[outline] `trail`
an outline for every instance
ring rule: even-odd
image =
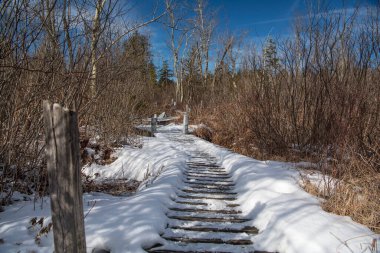
[[[190,136],[174,134],[167,134],[168,138],[186,150],[187,148],[190,158],[187,162],[184,172],[182,185],[177,192],[177,197],[173,199],[172,204],[167,215],[169,222],[165,232],[160,236],[167,242],[163,245],[157,245],[147,251],[154,253],[183,252],[190,253],[201,252],[205,253],[212,252],[254,252],[258,253],[264,251],[256,251],[252,242],[251,237],[258,234],[258,229],[250,225],[251,220],[243,217],[239,208],[239,204],[236,204],[237,194],[234,190],[235,184],[225,169],[219,166],[216,158],[205,152],[195,151],[194,142]]]

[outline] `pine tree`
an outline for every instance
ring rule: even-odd
[[[156,84],[156,78],[155,67],[152,61],[152,55],[150,51],[151,46],[149,40],[147,36],[143,35],[136,31],[124,44],[124,48],[125,62],[124,64],[126,68],[134,72],[138,78],[137,79],[149,84]]]
[[[279,60],[277,56],[277,49],[276,44],[272,38],[270,37],[269,37],[266,42],[263,52],[264,68],[268,70],[274,70],[278,69],[279,64]]]
[[[156,68],[153,62],[150,62],[148,66],[149,76],[149,80],[151,84],[157,84],[157,75]]]
[[[166,86],[170,84],[173,84],[173,80],[171,79],[173,76],[173,72],[169,68],[168,62],[166,60],[164,61],[163,62],[162,67],[159,72],[159,82],[158,80],[159,85],[164,86]]]

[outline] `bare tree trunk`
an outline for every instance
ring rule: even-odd
[[[170,45],[173,56],[173,69],[174,75],[176,79],[176,94],[175,98],[176,102],[183,102],[183,89],[182,68],[180,58],[180,50],[182,46],[185,39],[186,39],[185,48],[187,47],[187,34],[192,28],[187,28],[187,23],[183,24],[180,22],[185,19],[182,16],[183,14],[176,4],[169,0],[166,0],[165,5],[166,3],[166,9],[169,17],[168,26],[170,30]],[[186,50],[182,49],[184,51]]]
[[[199,27],[200,37],[200,47],[201,51],[202,67],[202,80],[204,87],[207,83],[209,66],[209,50],[211,39],[212,32],[214,28],[213,25],[212,21],[208,21],[208,23],[206,23],[206,19],[204,14],[204,10],[205,6],[203,2],[203,0],[198,0],[197,3],[197,7],[196,11],[198,16],[197,18],[197,22]],[[203,71],[203,67],[204,65],[204,69]]]
[[[234,41],[234,37],[230,37],[226,42],[223,53],[220,59],[215,65],[214,75],[212,80],[211,87],[212,94],[214,94],[215,85],[217,73],[221,67],[224,60],[227,54],[232,48]]]
[[[74,66],[74,55],[73,51],[72,42],[70,34],[70,24],[71,12],[71,8],[70,4],[71,4],[70,0],[64,0],[63,9],[63,13],[62,18],[64,26],[65,37],[68,49],[69,66],[69,70],[72,71]]]
[[[91,98],[95,98],[97,92],[96,88],[97,70],[97,59],[96,54],[100,33],[100,16],[103,10],[106,0],[97,0],[95,14],[93,18],[92,36],[91,47],[91,64],[92,68],[91,70],[90,91],[90,96]]]

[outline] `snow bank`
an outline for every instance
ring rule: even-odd
[[[146,137],[142,140],[144,141],[143,149],[126,146],[117,152],[116,156],[118,157],[113,163],[103,166],[94,163],[83,168],[82,172],[95,178],[104,179],[131,179],[141,181],[148,175],[155,175],[165,167],[167,166],[168,162],[172,162],[171,156],[167,156],[168,151],[170,154],[170,145],[167,141],[159,139]],[[167,150],[167,145],[169,145],[169,150]]]
[[[175,197],[175,188],[181,181],[182,170],[187,157],[185,153],[180,151],[170,142],[164,138],[145,138],[143,149],[136,149],[126,148],[120,151],[119,157],[114,164],[107,166],[92,166],[86,169],[86,173],[99,173],[101,178],[112,178],[131,177],[137,180],[142,179],[147,172],[147,167],[152,171],[152,175],[161,170],[161,174],[157,178],[153,176],[153,180],[148,181],[149,186],[131,197],[117,197],[104,194],[94,193],[84,195],[84,204],[85,224],[87,247],[87,252],[91,252],[94,247],[108,249],[112,252],[129,252],[133,253],[144,252],[143,247],[151,247],[153,243],[162,242],[159,234],[163,232],[167,222],[165,213],[171,199]],[[30,219],[34,217],[45,217],[46,225],[50,220],[50,204],[48,198],[45,197],[42,210],[37,202],[36,210],[34,210],[32,201],[20,202],[6,207],[4,212],[0,213],[0,238],[5,242],[0,244],[0,252],[53,252],[53,239],[51,232],[47,237],[43,236],[40,245],[36,245],[34,238],[38,231],[28,228]]]
[[[168,221],[165,213],[175,194],[176,187],[182,182],[182,170],[188,157],[188,152],[197,150],[207,152],[218,158],[221,165],[229,171],[235,181],[238,194],[238,201],[245,216],[254,220],[254,225],[260,229],[259,235],[253,237],[255,248],[284,253],[323,253],[332,252],[347,253],[372,252],[368,249],[374,238],[380,239],[379,235],[373,235],[369,229],[354,222],[349,218],[327,213],[322,210],[317,199],[304,191],[299,185],[299,173],[291,168],[295,164],[259,161],[235,153],[194,137],[194,143],[186,149],[181,145],[168,140],[167,132],[180,132],[182,127],[170,125],[162,128],[156,138],[145,138],[143,149],[126,148],[119,151],[119,157],[113,164],[106,166],[90,166],[84,169],[86,173],[94,175],[98,173],[99,179],[110,178],[132,178],[140,181],[148,174],[152,175],[139,192],[130,197],[117,197],[104,194],[94,193],[84,195],[84,206],[87,248],[90,253],[94,247],[108,249],[112,252],[128,252],[135,253],[144,252],[142,248],[146,248],[163,241],[159,235],[163,232]],[[50,203],[45,197],[42,210],[37,203],[35,212],[32,201],[19,201],[19,202],[5,208],[4,212],[0,213],[0,240],[0,252],[53,252],[52,232],[42,238],[40,245],[36,245],[34,238],[38,231],[29,227],[29,220],[34,217],[45,217],[45,226],[50,220]]]
[[[317,198],[305,192],[299,185],[300,180],[298,171],[290,168],[295,164],[269,161],[258,161],[235,153],[202,140],[198,139],[195,145],[217,157],[221,163],[231,174],[236,183],[236,190],[239,194],[238,201],[245,215],[254,220],[254,225],[260,230],[260,234],[254,237],[254,243],[257,248],[284,253],[316,253],[337,252],[341,253],[376,252],[370,245],[374,239],[380,240],[380,236],[375,234],[368,228],[355,222],[349,217],[340,216],[325,212],[321,208]],[[378,246],[377,253],[380,251]]]

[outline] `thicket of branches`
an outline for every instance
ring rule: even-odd
[[[308,14],[297,19],[294,25],[294,34],[287,39],[275,40],[269,37],[264,44],[262,51],[251,45],[240,46],[240,41],[233,36],[225,37],[215,65],[214,73],[203,79],[200,70],[195,76],[185,75],[185,80],[189,78],[188,86],[184,87],[186,99],[196,108],[195,113],[201,121],[212,127],[213,133],[200,131],[199,135],[203,135],[215,142],[253,156],[264,159],[275,157],[290,160],[309,159],[320,162],[320,168],[327,173],[327,188],[317,193],[328,200],[323,204],[327,210],[352,217],[378,231],[380,227],[380,214],[377,210],[379,205],[380,155],[380,61],[379,5],[368,8],[360,8],[338,11],[331,11],[320,6],[316,9],[310,8]],[[199,83],[203,92],[195,91],[191,86]],[[331,176],[340,180],[329,180]],[[194,53],[195,57],[202,55]]]
[[[107,145],[129,135],[129,129],[138,115],[144,115],[149,109],[150,99],[155,82],[155,70],[152,60],[149,38],[137,32],[138,28],[156,20],[162,15],[154,12],[145,20],[133,22],[124,19],[129,6],[110,0],[45,0],[39,1],[21,0],[17,1],[5,0],[0,3],[0,156],[0,162],[7,164],[1,175],[0,192],[8,192],[3,201],[7,201],[13,189],[29,193],[34,192],[45,194],[46,184],[44,157],[44,144],[42,114],[42,101],[46,99],[59,103],[77,111],[82,136],[89,137],[99,134]]]

